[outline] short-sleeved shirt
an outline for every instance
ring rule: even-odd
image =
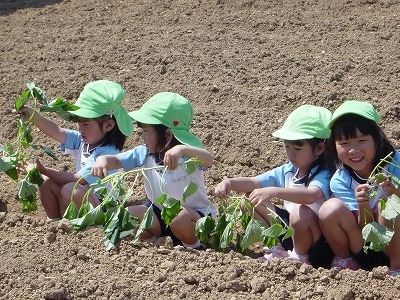
[[[338,169],[332,177],[330,184],[331,189],[334,197],[341,199],[348,206],[350,210],[354,211],[358,211],[358,206],[357,202],[355,198],[355,189],[361,184],[367,183],[367,178],[363,178],[357,175],[353,170],[349,169]],[[379,200],[384,196],[384,191],[379,187],[375,198],[369,200],[369,204],[373,211],[377,213],[377,208]],[[388,171],[396,177],[400,178],[400,169],[392,165],[388,164],[384,166],[384,170]],[[395,151],[393,159],[399,164],[400,162],[400,153],[397,151]]]
[[[66,129],[66,138],[65,142],[60,144],[61,152],[66,155],[71,155],[74,157],[76,164],[76,171],[80,176],[84,178],[88,184],[92,184],[101,179],[90,174],[92,167],[96,160],[96,158],[102,155],[115,155],[121,152],[113,145],[100,145],[90,150],[89,149],[90,145],[84,143],[81,136],[79,132],[72,130]],[[112,174],[113,170],[109,173]]]
[[[148,199],[156,206],[162,209],[162,206],[155,201],[164,193],[173,198],[180,201],[182,206],[199,211],[206,215],[210,214],[212,217],[216,217],[216,206],[207,198],[207,194],[204,177],[204,168],[197,168],[192,174],[188,174],[183,166],[178,166],[177,170],[165,170],[165,168],[153,169],[148,169],[144,171],[144,185]],[[117,156],[124,170],[127,171],[137,168],[150,168],[163,166],[156,162],[154,155],[149,155],[149,151],[145,145],[141,145],[125,152],[118,154]],[[185,203],[182,203],[183,194],[186,187],[191,181],[197,185],[197,191],[193,194],[187,197]],[[178,164],[184,162],[189,158],[182,157],[178,160]]]
[[[292,163],[288,163],[281,166],[268,171],[262,174],[257,176],[257,180],[258,179],[262,187],[270,187],[293,188],[307,188],[305,181],[312,176],[318,170],[318,166],[314,167],[309,174],[307,178],[295,178],[298,171]],[[316,186],[322,190],[324,197],[311,204],[307,205],[316,213],[318,213],[319,209],[324,201],[330,197],[331,193],[329,185],[331,174],[328,168],[324,168],[317,173],[311,180],[307,186]],[[295,203],[285,200],[284,201],[284,205],[286,210],[290,213]]]

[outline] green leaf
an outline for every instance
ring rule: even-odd
[[[277,237],[272,237],[266,236],[264,239],[264,245],[269,248],[271,248],[276,245],[277,245],[279,241]]]
[[[93,205],[90,202],[86,201],[84,202],[83,202],[78,211],[78,213],[77,217],[80,218],[84,216],[86,214],[92,209],[93,209]]]
[[[60,116],[62,118],[67,121],[76,121],[76,116],[75,116],[68,111],[74,111],[78,109],[79,108],[75,105],[65,101],[61,98],[57,98],[46,105],[41,106],[40,108],[40,112],[53,112]]]
[[[391,240],[394,233],[394,231],[374,221],[370,223],[366,224],[362,230],[362,235],[365,242],[370,243],[370,244],[369,248],[373,249],[375,251],[380,251],[386,247],[388,245]]]
[[[27,174],[25,178],[25,179],[29,181],[30,183],[35,184],[39,186],[44,182],[44,180],[41,174],[37,169],[38,168],[32,168]]]
[[[196,184],[192,181],[190,181],[188,185],[185,187],[183,195],[182,202],[185,203],[187,198],[188,197],[194,194],[198,189],[198,185]]]
[[[153,206],[150,206],[144,215],[139,227],[136,233],[134,241],[136,241],[140,238],[140,234],[141,234],[148,229],[153,227],[154,225],[154,213],[152,207]]]
[[[180,201],[168,196],[162,198],[162,202],[158,202],[161,200],[157,199],[157,203],[161,203],[162,207],[161,213],[161,217],[165,224],[168,226],[172,221],[179,213],[181,210],[181,206]]]
[[[225,228],[221,237],[220,246],[223,249],[225,249],[229,247],[233,237],[233,233],[232,230],[234,226],[234,224],[233,222],[229,222]]]
[[[22,203],[22,211],[25,212],[32,212],[37,210],[37,203],[36,198],[34,199],[29,198],[31,199],[20,199]]]
[[[254,219],[251,219],[247,226],[246,231],[241,244],[241,249],[246,249],[251,245],[255,243],[263,241],[263,231],[265,230],[265,226],[259,221]]]
[[[30,90],[29,89],[25,91],[20,95],[20,97],[15,100],[14,105],[16,110],[18,111],[25,105],[29,98],[31,94]]]
[[[247,248],[242,248],[243,240],[243,234],[242,236],[239,232],[238,234],[237,232],[236,239],[235,251],[240,253],[244,254],[244,253]]]
[[[96,225],[105,225],[104,218],[104,213],[100,205],[94,208],[92,207],[94,206],[90,206],[91,208],[87,213],[82,216],[75,219],[70,220],[71,224],[75,225],[73,226],[74,230],[81,230],[89,226]],[[79,217],[79,213],[78,211],[78,215]]]
[[[283,234],[285,234],[286,230],[284,228],[281,224],[276,223],[274,224],[268,228],[264,228],[263,232],[262,230],[262,235],[268,237],[274,238],[278,237]]]
[[[63,218],[70,220],[76,219],[78,216],[78,211],[79,211],[75,203],[71,201],[68,206],[65,212],[64,213]]]
[[[389,196],[387,200],[384,208],[382,211],[382,217],[383,217],[388,220],[394,220],[400,213],[400,199],[397,195],[393,194],[390,196]]]
[[[16,169],[14,168],[10,169],[9,169],[5,171],[5,174],[9,176],[12,179],[16,181],[18,180],[18,173]]]
[[[196,235],[202,243],[207,244],[209,239],[210,234],[211,234],[215,227],[215,220],[209,216],[205,216],[197,220],[195,227],[195,233]]]
[[[20,182],[20,186],[18,196],[21,199],[31,199],[32,197],[36,198],[36,195],[37,187],[26,179],[22,179]]]
[[[250,214],[246,213],[245,213],[240,216],[241,222],[243,228],[246,229],[249,223],[252,219],[252,216]]]

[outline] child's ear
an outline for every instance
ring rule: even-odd
[[[113,119],[109,119],[105,124],[105,128],[107,132],[112,131],[115,126],[116,125],[114,120]]]
[[[167,130],[166,128],[165,135],[166,141],[170,141],[171,140],[173,136],[172,131],[168,128]]]
[[[320,142],[320,144],[319,142],[315,148],[315,154],[319,156],[319,155],[323,154],[326,149],[326,143],[324,142]]]

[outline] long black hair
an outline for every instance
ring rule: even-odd
[[[112,130],[108,131],[105,135],[101,141],[102,146],[103,145],[115,145],[115,146],[118,150],[122,151],[127,138],[120,130],[117,124],[116,120],[114,116],[104,115],[102,116],[94,119],[99,125],[101,128],[105,122],[111,119],[115,121],[115,125]]]
[[[373,162],[374,167],[387,155],[395,150],[394,148],[380,126],[375,122],[359,115],[350,113],[339,117],[334,123],[331,129],[331,135],[327,144],[327,152],[328,158],[332,172],[333,172],[338,168],[342,168],[342,164],[338,157],[336,149],[336,141],[346,139],[357,137],[357,130],[364,135],[371,135],[377,147],[375,156]],[[344,165],[345,169],[350,167]]]

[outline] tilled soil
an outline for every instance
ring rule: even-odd
[[[42,0],[38,1],[4,0],[0,2],[0,80],[3,87],[0,91],[0,144],[15,141],[17,135],[15,118],[11,111],[15,99],[25,89],[24,80],[33,81],[52,98],[59,97],[74,102],[85,84],[94,79],[108,79],[118,81],[127,91],[125,105],[129,111],[135,109],[160,90],[178,92],[192,101],[195,112],[193,130],[217,160],[206,176],[209,191],[224,177],[255,175],[286,162],[282,143],[271,136],[292,110],[304,103],[322,105],[333,110],[346,99],[370,100],[381,114],[381,124],[396,147],[400,145],[399,109],[400,43],[400,2],[395,0],[321,1],[224,1],[178,0],[172,1]],[[376,268],[372,271],[341,271],[318,269],[289,260],[260,261],[256,259],[257,249],[244,256],[233,252],[224,253],[191,251],[173,246],[169,239],[159,239],[155,245],[134,246],[129,238],[122,240],[116,250],[105,252],[101,228],[93,228],[80,232],[71,232],[69,224],[64,221],[48,223],[41,206],[35,213],[23,214],[15,196],[19,187],[3,173],[0,200],[0,299],[339,299],[399,299],[400,280],[386,276],[387,267]],[[59,156],[59,162],[41,158],[48,165],[73,172],[74,165],[70,158]],[[49,145],[56,153],[59,146],[34,129],[35,143]],[[127,149],[136,145],[139,140],[133,135],[126,144]],[[61,125],[73,128],[72,124],[57,120]]]

